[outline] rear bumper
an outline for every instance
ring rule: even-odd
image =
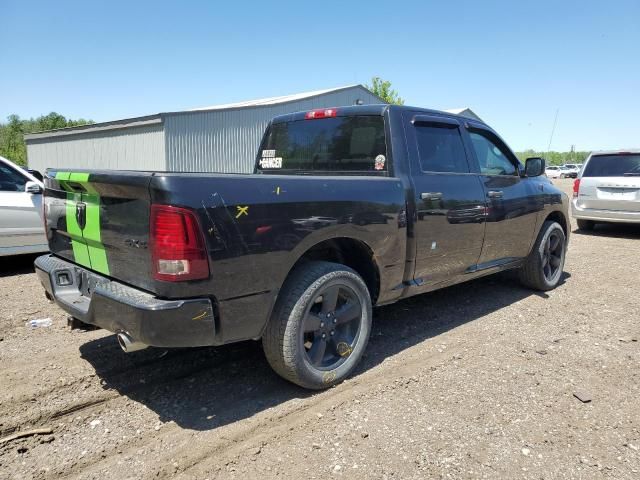
[[[575,199],[571,203],[572,216],[577,219],[598,221],[605,222],[636,223],[640,223],[640,212],[625,211],[617,210],[599,210],[583,208],[579,207]]]
[[[52,255],[44,255],[37,258],[35,262],[36,272],[47,293],[66,312],[86,323],[100,327],[112,332],[126,332],[136,341],[152,346],[165,347],[187,347],[215,345],[215,320],[211,300],[207,298],[168,300],[159,299],[148,293],[102,276]]]

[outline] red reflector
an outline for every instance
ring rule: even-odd
[[[581,180],[577,178],[574,180],[573,189],[573,197],[578,197],[579,191],[580,181]]]
[[[268,225],[269,226],[261,226],[256,228],[256,234],[260,235],[268,232],[272,229],[272,226]]]
[[[337,113],[337,109],[333,108],[327,109],[319,109],[310,111],[305,114],[305,119],[316,119],[325,118],[336,117]]]
[[[153,270],[154,278],[158,280],[171,281],[181,281],[207,278],[209,274],[207,255],[200,227],[196,216],[193,211],[182,208],[164,205],[151,205],[150,232],[150,245],[152,252]]]

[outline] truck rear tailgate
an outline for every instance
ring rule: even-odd
[[[150,199],[149,184],[153,174],[149,172],[110,171],[106,172],[77,172],[48,170],[45,180],[46,189],[44,199],[47,234],[50,249],[54,254],[97,272],[147,290],[152,290],[154,281],[151,272],[151,254],[148,248]]]

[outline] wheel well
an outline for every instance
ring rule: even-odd
[[[380,284],[380,277],[379,270],[374,259],[372,250],[364,242],[350,238],[337,238],[324,241],[314,246],[305,252],[303,256],[297,261],[291,271],[295,270],[300,264],[310,261],[325,261],[337,263],[345,265],[356,271],[363,279],[369,291],[372,301],[372,305],[376,303],[379,292]]]
[[[559,211],[555,211],[550,213],[546,219],[547,220],[555,221],[556,222],[560,224],[566,236],[568,235],[569,227],[567,223],[567,221],[563,213]]]

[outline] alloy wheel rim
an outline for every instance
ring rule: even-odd
[[[307,362],[316,369],[323,370],[330,370],[336,368],[347,360],[352,353],[359,337],[363,310],[359,297],[351,287],[343,284],[333,284],[325,287],[318,292],[314,300],[308,308],[305,314],[302,331],[302,345]]]
[[[562,264],[564,245],[562,240],[558,232],[552,232],[548,237],[544,245],[542,260],[542,266],[543,274],[548,282],[552,282],[559,275]]]

